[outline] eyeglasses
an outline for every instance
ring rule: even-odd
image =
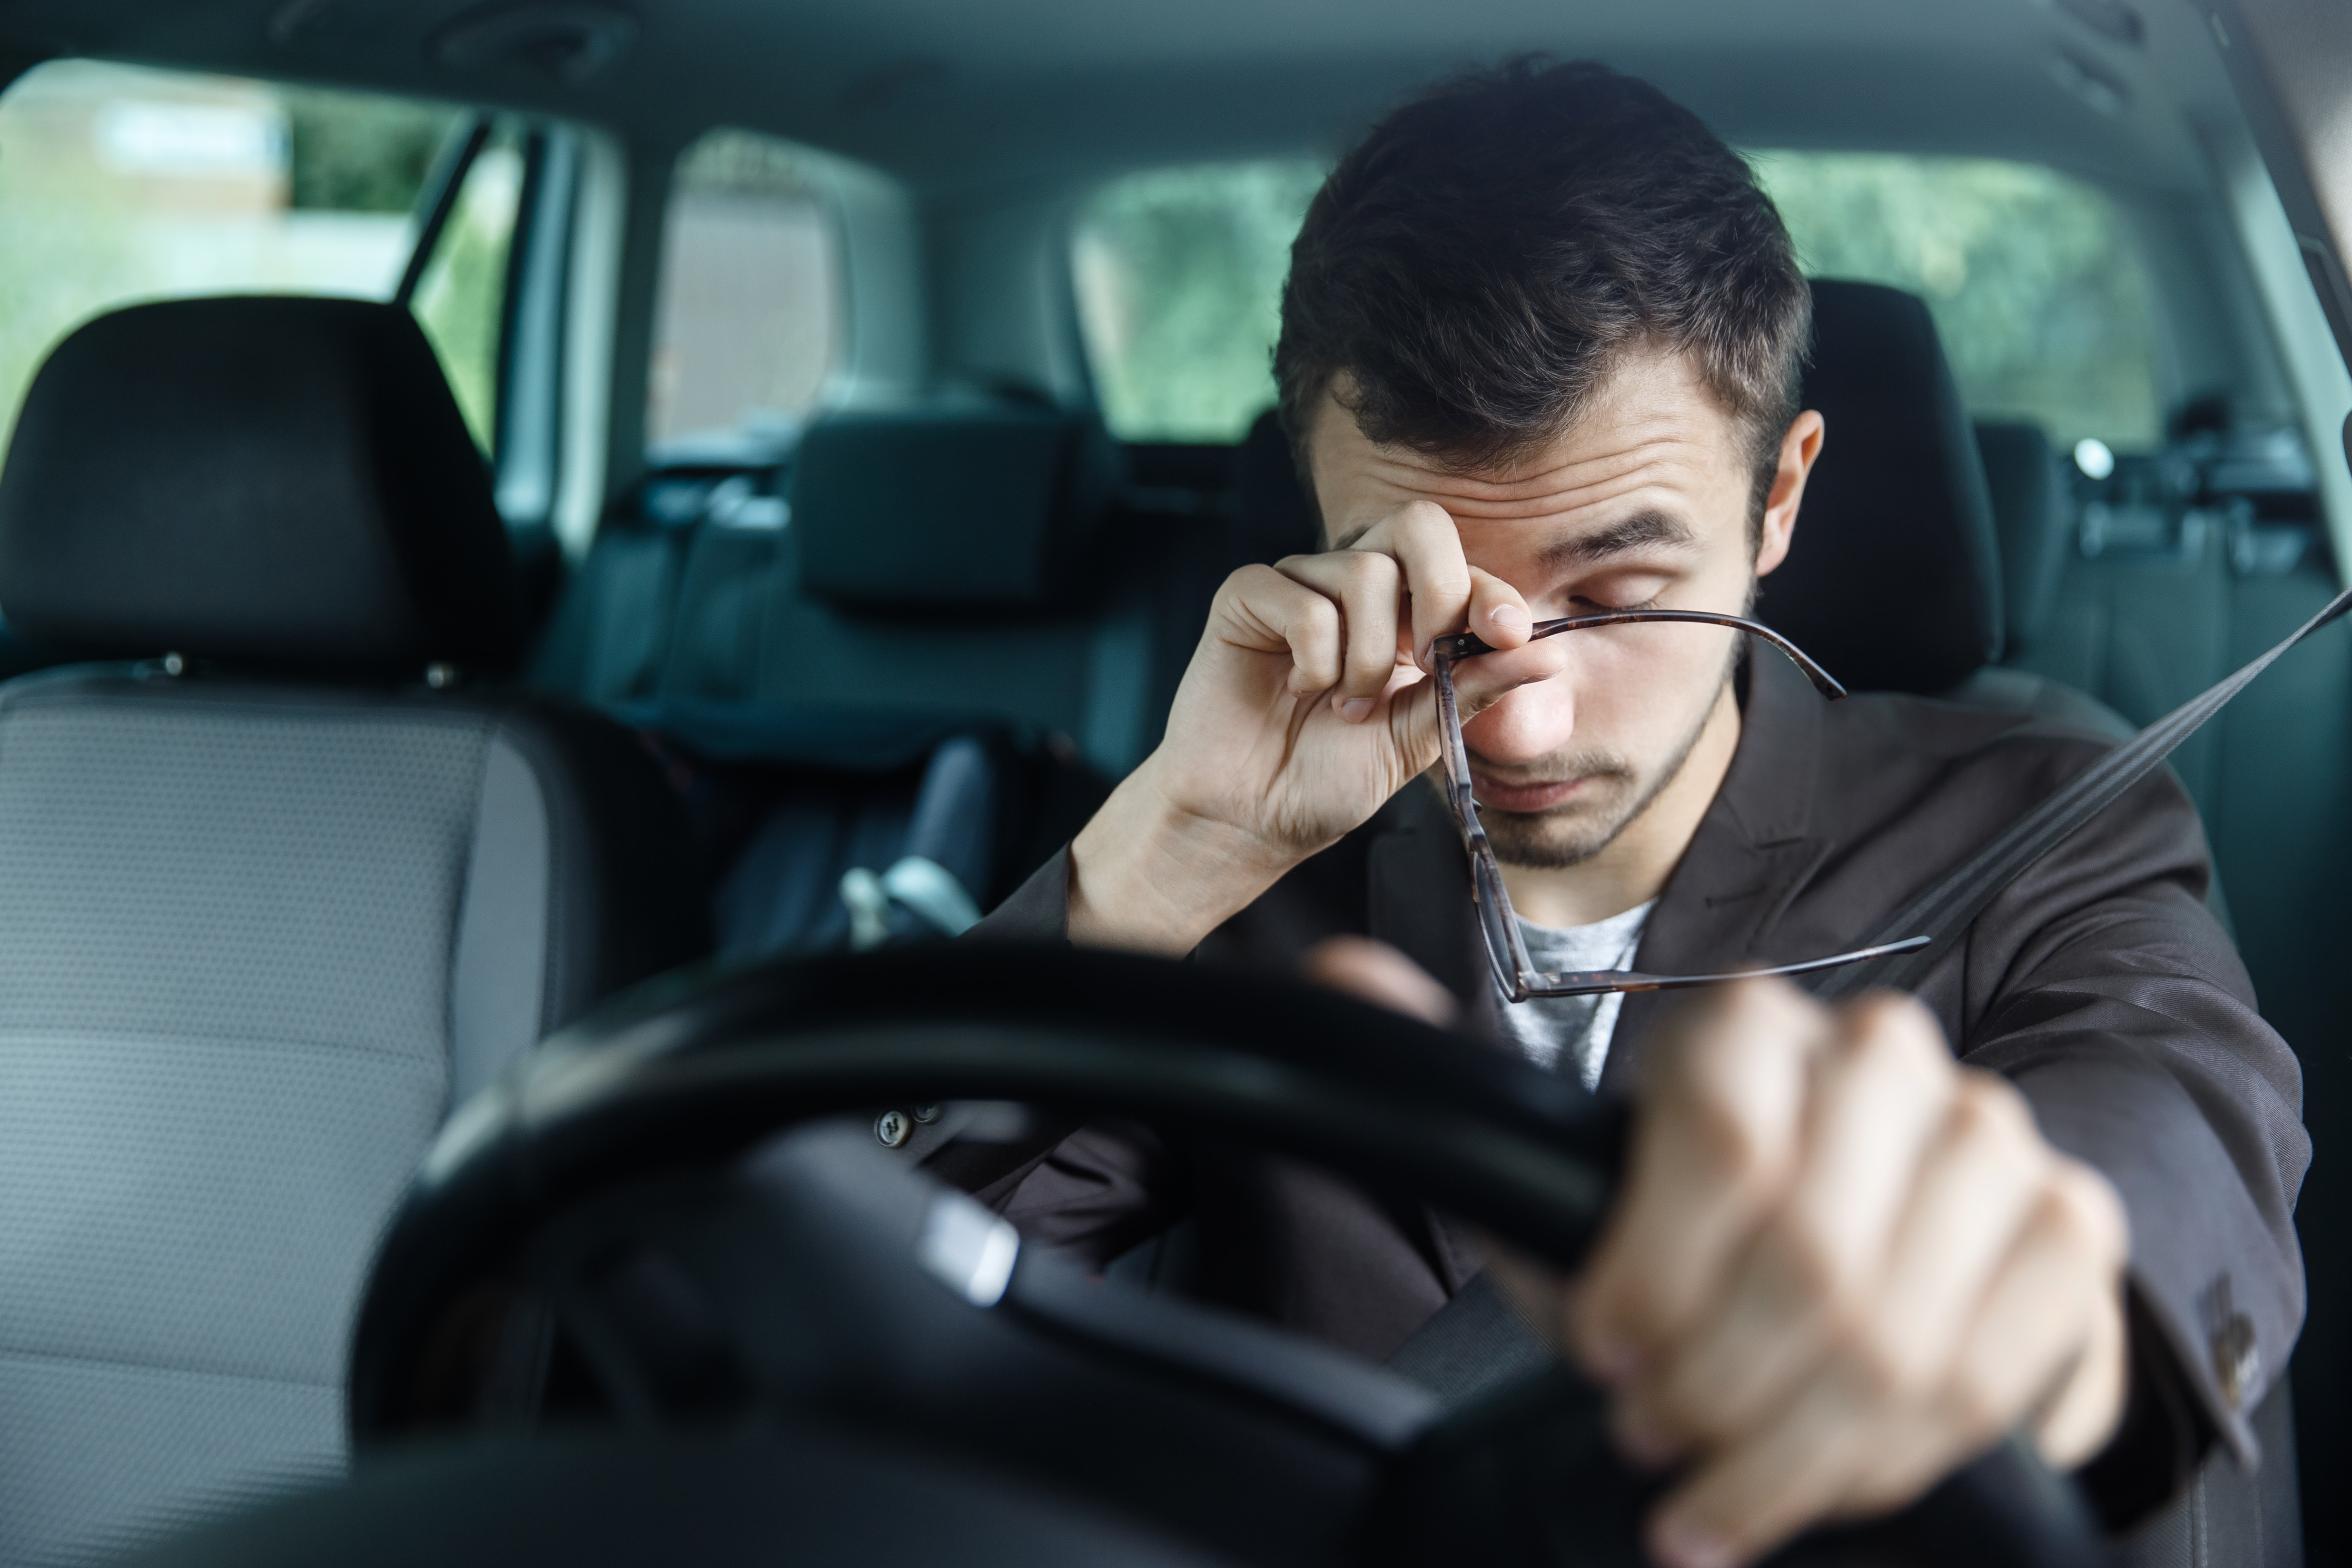
[[[1453,667],[1456,662],[1496,651],[1482,640],[1467,633],[1436,638],[1432,649],[1448,799],[1468,846],[1480,925],[1496,979],[1509,1000],[1694,988],[1758,976],[1791,976],[1840,967],[1925,946],[1930,938],[1921,936],[1791,964],[1705,975],[1658,975],[1628,970],[1549,972],[1535,967],[1504,884],[1500,867],[1479,817],[1454,687]],[[1620,612],[1553,620],[1535,624],[1529,640],[1612,625],[1664,622],[1720,626],[1763,639],[1786,654],[1824,695],[1833,700],[1845,696],[1844,688],[1789,640],[1759,622],[1712,612],[1657,610]]]

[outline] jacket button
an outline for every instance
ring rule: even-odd
[[[875,1119],[874,1131],[878,1142],[887,1147],[896,1148],[903,1145],[910,1134],[913,1124],[906,1112],[898,1109],[885,1110]]]
[[[2242,1313],[2235,1314],[2211,1333],[2210,1347],[2219,1390],[2232,1409],[2242,1409],[2259,1387],[2262,1372],[2262,1359],[2251,1320]]]
[[[925,1103],[913,1106],[911,1112],[914,1121],[919,1124],[929,1124],[937,1121],[941,1113],[941,1106],[937,1103]]]
[[[2232,1410],[2242,1410],[2260,1391],[2263,1364],[2252,1319],[2234,1307],[2231,1278],[2225,1272],[2210,1282],[2198,1302],[2207,1333],[2210,1361],[2219,1392]]]

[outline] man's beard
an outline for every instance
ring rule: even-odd
[[[1563,758],[1552,781],[1578,779],[1587,780],[1577,800],[1542,811],[1517,813],[1481,805],[1480,819],[1497,859],[1505,863],[1538,869],[1565,869],[1588,860],[1610,845],[1680,773],[1715,710],[1711,699],[1662,766],[1646,780],[1622,757],[1608,752],[1577,753]],[[1545,782],[1514,779],[1514,783]]]

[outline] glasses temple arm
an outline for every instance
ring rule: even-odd
[[[1843,685],[1786,637],[1763,623],[1745,618],[1712,612],[1683,611],[1641,611],[1563,618],[1536,623],[1531,629],[1529,642],[1575,630],[1621,624],[1675,622],[1717,625],[1761,638],[1784,653],[1823,695],[1836,701],[1848,694]],[[1436,639],[1433,651],[1458,659],[1497,651],[1485,641],[1466,632]]]

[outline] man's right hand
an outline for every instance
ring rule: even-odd
[[[1236,570],[1217,593],[1207,627],[1179,688],[1163,740],[1074,841],[1069,936],[1078,943],[1182,954],[1297,863],[1360,825],[1439,755],[1438,716],[1426,657],[1434,637],[1468,629],[1499,651],[1458,670],[1455,693],[1465,720],[1517,687],[1559,673],[1566,638],[1528,644],[1533,617],[1519,593],[1502,580],[1466,563],[1454,520],[1437,505],[1415,501],[1378,520],[1343,549]]]

